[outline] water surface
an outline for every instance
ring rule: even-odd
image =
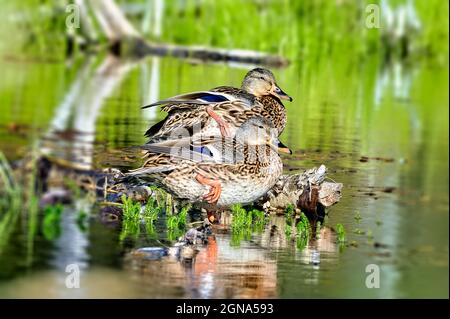
[[[144,233],[134,240],[120,241],[120,227],[103,224],[99,218],[99,208],[86,200],[65,208],[61,222],[61,235],[48,241],[39,229],[31,246],[26,233],[26,220],[19,219],[7,244],[0,253],[0,296],[9,298],[22,297],[88,297],[139,298],[169,297],[192,298],[279,298],[312,297],[379,298],[448,297],[448,74],[448,69],[424,61],[413,64],[398,60],[387,62],[375,56],[368,56],[357,63],[344,56],[323,54],[307,64],[295,60],[288,68],[274,70],[278,83],[295,101],[285,103],[288,113],[288,125],[281,138],[295,153],[284,159],[286,174],[323,164],[329,168],[329,177],[344,184],[342,200],[328,211],[320,237],[301,250],[286,238],[284,217],[273,217],[263,232],[233,246],[230,232],[215,228],[215,238],[199,252],[192,263],[167,256],[155,261],[136,257],[131,253],[135,248],[167,245],[167,232],[161,219],[155,237]],[[70,63],[6,57],[0,58],[1,78],[0,148],[12,162],[25,156],[37,141],[44,152],[80,163],[86,168],[99,169],[110,167],[129,169],[140,164],[134,147],[145,142],[143,135],[148,126],[165,116],[156,109],[141,110],[140,106],[182,92],[201,90],[221,85],[239,85],[249,67],[214,64],[195,64],[171,58],[150,57],[142,61],[119,60],[110,56],[80,57]],[[66,264],[75,263],[81,267],[81,289],[65,288]],[[373,263],[380,267],[380,289],[366,288],[366,266]],[[334,230],[338,223],[343,224],[347,233],[347,245],[337,245]],[[77,225],[75,216],[81,207],[91,215],[84,231]],[[67,134],[54,135],[59,130]]]

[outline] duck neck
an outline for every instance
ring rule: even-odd
[[[247,145],[245,152],[245,162],[250,163],[248,164],[258,163],[260,167],[268,167],[275,163],[279,157],[276,151],[275,151],[268,145],[262,144],[264,145]]]
[[[279,131],[279,135],[283,131],[286,125],[286,110],[284,106],[280,100],[277,97],[270,95],[259,96],[258,99],[262,104],[264,109],[268,114],[271,120]]]

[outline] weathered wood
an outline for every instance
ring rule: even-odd
[[[135,55],[140,56],[150,55],[169,56],[201,62],[218,61],[229,63],[237,63],[255,65],[264,65],[274,67],[283,67],[289,64],[289,60],[277,55],[272,55],[250,50],[211,48],[200,46],[185,46],[165,44],[155,44],[138,41],[133,50]]]
[[[81,26],[80,31],[83,37],[90,43],[92,43],[97,42],[98,38],[98,36],[96,30],[95,30],[93,22],[90,15],[89,14],[89,9],[87,5],[86,0],[75,0],[75,4],[79,7],[80,13]]]
[[[282,212],[289,204],[293,204],[297,208],[306,213],[313,216],[319,216],[324,213],[324,209],[337,203],[341,197],[342,183],[330,182],[325,182],[327,170],[325,166],[322,165],[318,168],[315,167],[300,174],[286,175],[282,175],[274,187],[259,201],[256,204],[262,207],[264,210],[274,212]]]
[[[112,0],[91,0],[90,4],[95,15],[103,31],[107,37],[110,42],[114,42],[119,41],[123,39],[136,37],[140,37],[139,33],[127,19],[117,4]]]

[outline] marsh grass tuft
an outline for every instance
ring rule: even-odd
[[[143,218],[144,216],[144,222],[146,226],[146,229],[148,233],[154,233],[155,222],[157,221],[162,210],[162,208],[158,205],[157,200],[152,197],[149,197],[145,206],[144,211]]]
[[[298,249],[302,250],[308,245],[309,239],[311,232],[311,226],[308,219],[304,213],[301,213],[300,218],[296,226],[297,233],[296,236],[297,241],[296,241]]]
[[[141,205],[139,202],[135,202],[130,198],[123,194],[121,198],[122,202],[122,212],[123,216],[122,223],[122,229],[119,238],[121,242],[126,238],[130,236],[137,238],[140,233],[140,226],[141,220],[140,215],[141,209]]]
[[[185,232],[187,223],[187,216],[189,211],[191,207],[191,205],[189,205],[182,208],[179,213],[175,215],[171,215],[167,216],[167,221],[166,221],[168,232],[168,239],[171,240],[175,240]]]
[[[42,226],[42,232],[45,238],[50,241],[55,239],[59,237],[61,233],[61,229],[60,224],[61,218],[64,208],[61,204],[55,204],[57,205],[52,205],[45,207],[44,212],[44,216]]]
[[[191,206],[189,205],[182,208],[178,214],[172,214],[172,203],[167,206],[167,197],[164,192],[160,192],[155,189],[155,197],[149,197],[145,206],[142,206],[140,202],[136,202],[124,195],[121,197],[123,214],[122,229],[119,238],[122,243],[127,237],[131,237],[137,239],[141,233],[141,226],[144,225],[145,229],[145,233],[151,237],[154,237],[156,233],[156,223],[163,211],[166,212],[166,218],[167,236],[169,240],[175,240],[184,233],[187,223],[187,216]],[[170,212],[167,211],[169,207]]]
[[[295,212],[294,205],[292,204],[288,204],[285,209],[285,233],[286,237],[290,238],[292,234],[292,229],[295,219]]]
[[[316,224],[315,237],[316,239],[320,239],[320,238],[321,222],[319,221],[317,221]]]
[[[190,205],[183,207],[178,214],[168,216],[167,221],[167,226],[169,230],[182,229],[184,229],[187,223],[187,214],[191,207]]]
[[[141,206],[139,202],[134,202],[130,197],[129,199],[126,195],[122,195],[121,200],[122,200],[123,218],[127,220],[139,220],[140,216]]]
[[[84,232],[87,230],[88,224],[88,213],[82,210],[80,210],[77,215],[76,220],[77,225],[80,230],[80,231]]]
[[[261,233],[264,229],[267,222],[267,219],[264,212],[254,208],[247,210],[239,204],[231,206],[232,217],[232,221],[231,230],[232,230],[231,243],[234,246],[239,246],[242,239],[243,240],[250,240],[253,232]]]
[[[294,217],[295,213],[295,209],[293,204],[288,204],[285,209],[285,215],[287,219],[292,219]]]
[[[27,256],[26,265],[30,264],[33,248],[34,237],[36,233],[37,226],[38,200],[35,190],[36,158],[34,153],[30,164],[31,170],[30,178],[26,184],[20,185],[15,179],[13,171],[8,161],[2,152],[0,152],[0,255],[4,247],[10,239],[15,226],[21,214],[26,221],[27,241]]]
[[[339,223],[336,225],[337,239],[338,243],[342,244],[346,242],[346,233],[343,225]]]

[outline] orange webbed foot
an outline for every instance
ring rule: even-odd
[[[206,108],[206,112],[216,121],[219,126],[220,131],[222,136],[225,137],[231,137],[231,129],[228,123],[221,118],[216,112],[214,112],[211,106],[209,106]]]
[[[195,178],[201,184],[210,186],[210,189],[208,193],[203,197],[207,202],[211,204],[216,203],[219,199],[221,195],[222,190],[220,182],[212,179],[207,178],[200,174],[197,174]]]

